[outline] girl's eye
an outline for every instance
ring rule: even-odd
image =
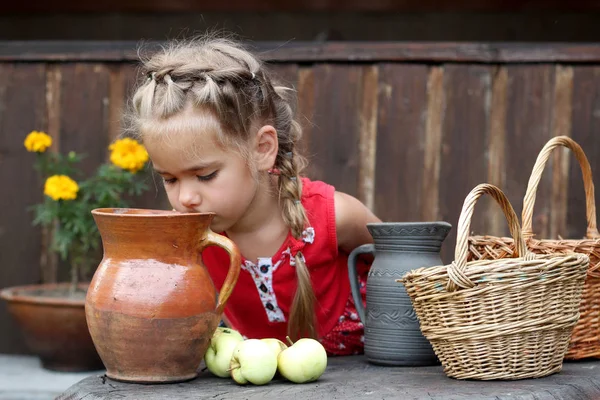
[[[197,179],[201,181],[209,181],[216,177],[218,171],[215,171],[207,175],[197,176]]]
[[[163,178],[164,185],[165,184],[169,185],[170,184],[174,184],[176,182],[176,178],[172,178],[166,179],[168,178]]]

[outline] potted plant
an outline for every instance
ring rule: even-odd
[[[5,288],[0,293],[0,297],[7,301],[10,313],[22,330],[27,344],[31,351],[39,356],[44,368],[62,371],[80,371],[102,369],[103,365],[96,352],[87,327],[84,308],[87,289],[91,274],[101,259],[101,239],[91,213],[92,209],[106,207],[129,207],[134,198],[148,189],[142,171],[147,167],[148,155],[144,147],[135,140],[128,138],[117,140],[109,146],[110,162],[102,163],[90,177],[83,177],[77,166],[83,156],[72,151],[64,155],[57,152],[47,151],[52,143],[52,138],[44,132],[33,131],[26,138],[24,144],[27,150],[36,154],[35,167],[44,179],[44,200],[33,206],[33,223],[51,230],[52,236],[50,247],[70,268],[70,282],[60,283],[46,283]]]

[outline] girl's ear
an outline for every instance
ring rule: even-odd
[[[277,132],[273,126],[269,125],[265,125],[260,128],[255,137],[254,156],[254,160],[256,167],[259,171],[268,171],[274,167],[275,162],[278,151],[278,143]]]

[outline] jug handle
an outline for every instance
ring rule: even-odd
[[[230,255],[230,263],[228,273],[220,291],[216,308],[216,312],[220,315],[223,313],[226,303],[232,292],[237,282],[241,266],[241,255],[235,243],[226,237],[215,233],[208,229],[205,237],[201,241],[199,245],[199,251],[202,252],[206,247],[214,245],[221,247]]]
[[[363,304],[359,286],[357,273],[356,266],[356,260],[358,255],[368,253],[375,255],[375,248],[373,244],[364,244],[354,249],[350,254],[348,258],[348,266],[349,276],[352,294],[356,309],[360,318],[362,323],[365,324],[366,320],[365,315],[365,310]]]

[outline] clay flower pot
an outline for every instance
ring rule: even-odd
[[[21,329],[27,345],[34,354],[38,355],[44,368],[57,371],[74,372],[103,370],[104,366],[93,344],[86,322],[83,296],[79,299],[67,297],[61,293],[66,293],[70,284],[45,284],[11,287],[0,290],[0,298],[7,301],[9,312]],[[85,292],[88,284],[81,284],[79,288]]]

